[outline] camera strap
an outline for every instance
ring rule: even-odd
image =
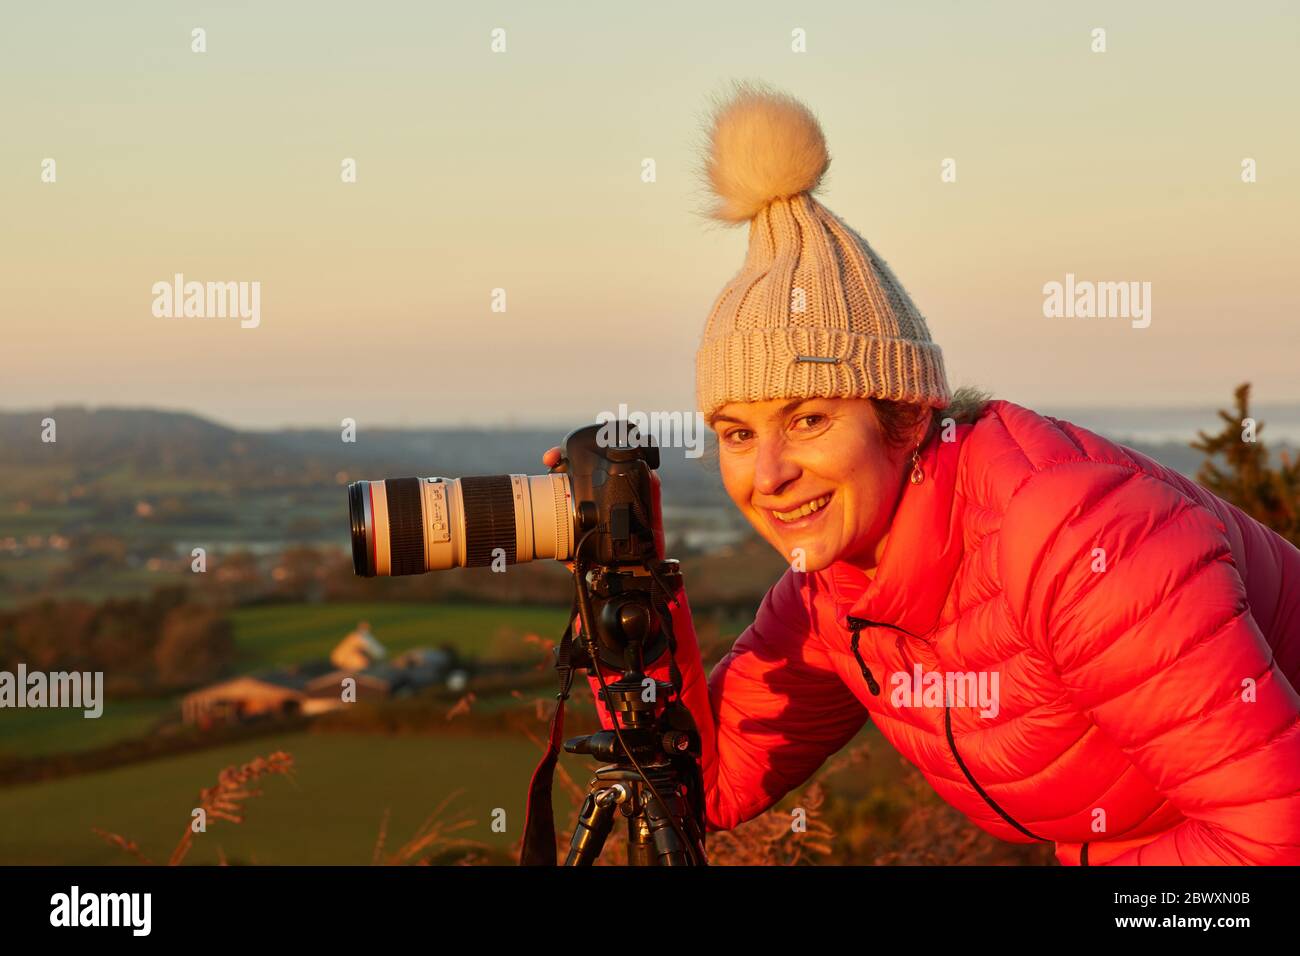
[[[553,803],[553,778],[562,744],[565,704],[571,690],[574,673],[572,657],[574,643],[573,624],[579,611],[576,591],[568,618],[568,623],[557,648],[555,668],[559,673],[560,689],[551,722],[547,748],[532,777],[529,788],[520,861],[521,866],[555,866],[557,861]]]
[[[669,651],[669,675],[673,689],[666,706],[665,712],[671,724],[688,731],[698,738],[698,730],[693,717],[683,699],[684,682],[677,660],[677,644],[671,611],[678,606],[676,599],[659,576],[654,574],[656,600],[661,602],[660,611]],[[697,825],[697,832],[702,827],[706,812],[703,785],[702,768],[697,760],[686,760],[678,765],[687,784],[688,799]],[[703,831],[698,834],[703,847]]]

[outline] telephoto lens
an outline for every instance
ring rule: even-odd
[[[364,577],[414,574],[460,567],[486,566],[503,559],[507,565],[546,558],[564,561],[572,558],[575,522],[571,485],[567,473],[539,475],[498,475],[455,478],[429,477],[350,482],[348,487],[354,571]]]

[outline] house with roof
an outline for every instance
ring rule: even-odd
[[[390,659],[385,648],[375,639],[365,621],[345,637],[331,650],[330,658],[266,670],[225,680],[189,693],[182,699],[181,710],[184,723],[202,726],[301,714],[317,714],[342,707],[349,702],[370,702],[413,695],[421,689],[443,683],[463,684],[464,672],[452,651],[417,647]]]

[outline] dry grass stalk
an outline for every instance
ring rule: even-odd
[[[827,762],[819,772],[819,776],[840,772],[842,770],[869,762],[871,754],[871,747],[869,743],[864,742],[846,748],[835,755]]]
[[[442,818],[451,801],[464,791],[456,790],[449,794],[427,818],[412,838],[383,860],[386,865],[429,865],[432,857],[438,857],[440,863],[451,862],[461,864],[479,861],[481,852],[487,849],[486,844],[452,835],[474,825],[474,821],[459,814],[454,818],[446,819]],[[448,861],[444,859],[448,851],[464,850],[458,860]]]
[[[390,818],[391,808],[385,808],[377,840],[372,855],[371,865],[379,865],[386,840],[388,824]]]
[[[524,634],[522,639],[524,643],[534,645],[539,648],[539,660],[532,670],[541,671],[554,666],[554,659],[553,650],[556,645],[556,641],[533,633]]]
[[[792,812],[773,809],[732,830],[710,834],[708,849],[710,863],[714,865],[749,866],[796,865],[817,863],[816,857],[827,857],[831,854],[834,831],[821,817],[819,812],[825,801],[825,793],[819,783],[812,783],[801,795],[798,806],[805,811],[803,833],[794,830]]]
[[[260,790],[248,789],[248,785],[263,776],[274,774],[290,776],[292,772],[293,758],[289,753],[278,751],[266,757],[258,757],[243,765],[229,765],[219,772],[217,785],[200,791],[200,807],[204,812],[204,818],[224,819],[234,823],[244,822],[240,812],[244,801],[262,794]],[[153,865],[153,861],[145,857],[138,844],[120,835],[97,828],[91,828],[96,835],[146,864]],[[194,836],[193,815],[184,835],[169,858],[168,865],[175,866],[180,864],[191,848]],[[220,851],[220,864],[226,865],[224,851]]]
[[[203,810],[205,820],[220,819],[237,824],[243,822],[242,810],[244,801],[261,795],[261,790],[248,786],[265,775],[292,775],[293,759],[289,753],[278,751],[264,757],[257,757],[245,764],[228,766],[219,771],[217,784],[200,792],[199,809]],[[171,855],[168,865],[175,866],[181,863],[191,848],[195,834],[191,822]]]
[[[473,692],[469,692],[460,698],[457,702],[446,714],[446,720],[450,721],[459,716],[470,714],[471,706],[476,701],[476,696]]]
[[[146,857],[136,843],[117,834],[108,832],[93,826],[92,831],[107,842],[117,847],[147,865],[153,865],[153,861]]]

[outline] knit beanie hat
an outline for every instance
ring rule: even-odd
[[[743,266],[714,303],[697,355],[697,405],[707,417],[727,403],[803,397],[874,397],[943,408],[951,399],[939,347],[932,342],[925,321],[887,265],[860,236],[812,196],[831,162],[821,128],[812,113],[795,98],[742,83],[731,100],[715,111],[704,171],[719,201],[708,215],[729,225],[750,222],[748,252]]]

